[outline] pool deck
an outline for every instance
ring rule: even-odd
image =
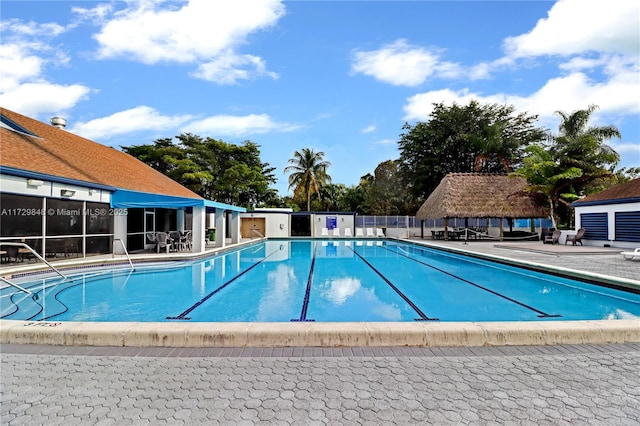
[[[216,347],[106,346],[3,343],[0,347],[0,424],[202,425],[237,424],[317,425],[332,424],[407,425],[427,424],[442,425],[611,425],[640,425],[640,343],[634,343],[640,324],[608,321],[623,326],[607,338],[600,332],[601,340],[628,340],[624,343],[602,344],[553,344],[519,345],[507,329],[502,339],[507,344],[495,346],[379,346],[303,347],[282,345],[278,347]],[[587,255],[578,252],[561,254],[531,252],[528,248],[497,248],[492,244],[469,244],[468,250],[559,267],[570,265],[573,270],[634,280],[640,270],[640,261],[622,261],[619,253]],[[23,325],[22,329],[47,328],[57,336],[74,336],[55,327]],[[574,322],[565,329],[573,335],[582,335],[586,327]],[[450,249],[457,249],[460,243],[440,243]],[[140,329],[138,337],[150,336],[150,330]],[[551,342],[540,329],[533,334]],[[598,325],[586,326],[592,334]],[[461,333],[470,325],[461,323]],[[98,334],[109,334],[109,327]]]
[[[138,322],[134,323],[42,322],[0,320],[0,344],[34,344],[80,346],[155,347],[452,347],[476,347],[518,345],[640,343],[640,319],[615,320],[526,322],[438,322],[434,321],[405,323],[323,323],[319,322],[287,323],[164,323]],[[519,243],[453,242],[424,240],[412,240],[419,244],[434,245],[446,250],[460,252],[547,271],[566,274],[577,277],[591,277],[605,283],[617,282],[628,287],[640,289],[640,262],[622,259],[619,249],[545,245],[538,242]],[[134,256],[135,261],[176,259],[176,257],[147,255]],[[59,262],[58,266],[71,265],[82,260]],[[108,262],[108,258],[88,260],[94,263]],[[114,261],[123,262],[121,256]],[[187,255],[176,256],[185,259]]]

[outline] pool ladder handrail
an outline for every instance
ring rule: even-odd
[[[63,278],[67,280],[67,277],[45,259],[26,243],[1,242],[0,241],[0,245],[20,247],[28,249],[35,257],[41,260],[50,268]],[[14,283],[8,279],[3,277],[0,277],[1,280],[6,283],[28,294],[32,294],[30,291]]]
[[[122,247],[131,267],[131,271],[135,271],[135,269],[125,245],[122,239],[114,239],[113,241],[112,250],[112,258],[116,257],[115,256],[115,249],[113,246],[118,241],[121,243]]]

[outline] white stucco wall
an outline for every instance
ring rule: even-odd
[[[345,232],[345,228],[351,228],[351,235],[355,235],[355,218],[353,214],[349,213],[344,214],[336,213],[314,213],[311,218],[312,222],[312,236],[321,236],[322,232],[322,228],[327,228],[327,218],[336,218],[336,228],[339,230],[340,236],[344,236]],[[329,235],[333,237],[333,232],[329,230]]]
[[[256,211],[252,212],[240,213],[240,219],[245,218],[265,219],[265,237],[288,237],[290,230],[290,216],[287,212],[275,211],[270,212],[264,211]]]
[[[77,185],[65,184],[38,179],[30,179],[9,175],[0,174],[0,187],[2,192],[30,196],[61,198],[70,200],[109,203],[111,194],[109,191],[101,189],[93,189]],[[73,195],[69,197],[61,197],[61,190],[69,190],[74,191]]]

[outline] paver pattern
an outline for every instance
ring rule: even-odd
[[[277,424],[354,424],[521,425],[638,425],[640,420],[640,344],[621,345],[512,348],[384,349],[385,356],[368,355],[363,348],[324,349],[325,356],[315,356],[314,348],[273,349],[258,356],[238,350],[227,351],[228,356],[197,356],[197,350],[180,350],[170,356],[110,356],[77,353],[61,355],[26,353],[23,348],[10,348],[2,354],[0,422],[4,425],[71,424],[119,425],[126,424]]]
[[[144,425],[230,425],[239,424],[290,425],[357,424],[380,425],[640,425],[640,342],[620,345],[591,345],[528,347],[462,348],[85,348],[26,345],[1,345],[0,350],[0,425]],[[623,260],[619,254],[603,255],[545,254],[495,247],[491,244],[469,244],[465,249],[636,280],[640,280],[640,262]]]

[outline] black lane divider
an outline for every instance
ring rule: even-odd
[[[316,249],[317,243],[314,243],[313,248],[313,252],[312,261],[309,273],[308,278],[303,304],[300,316],[298,319],[291,319],[290,322],[314,322],[315,320],[306,318],[309,301],[315,264],[316,258]]]
[[[562,315],[556,314],[549,314],[507,296],[475,283],[439,268],[411,257],[399,251],[393,250],[385,246],[385,249],[428,267],[450,276],[473,286],[481,289],[497,296],[526,308],[539,314],[538,318],[557,318],[562,317]]]
[[[352,251],[374,271],[408,304],[413,308],[420,317],[421,318],[415,318],[414,321],[439,321],[439,318],[429,318],[399,289],[385,276],[370,263],[361,255],[352,248],[350,247],[348,248]]]
[[[205,296],[199,301],[179,315],[174,317],[166,317],[166,319],[171,320],[189,320],[192,318],[186,316],[205,302],[210,298],[233,282],[237,279],[245,274],[257,266],[271,256],[277,253],[279,251],[276,250],[251,266],[220,286],[210,293]]]

